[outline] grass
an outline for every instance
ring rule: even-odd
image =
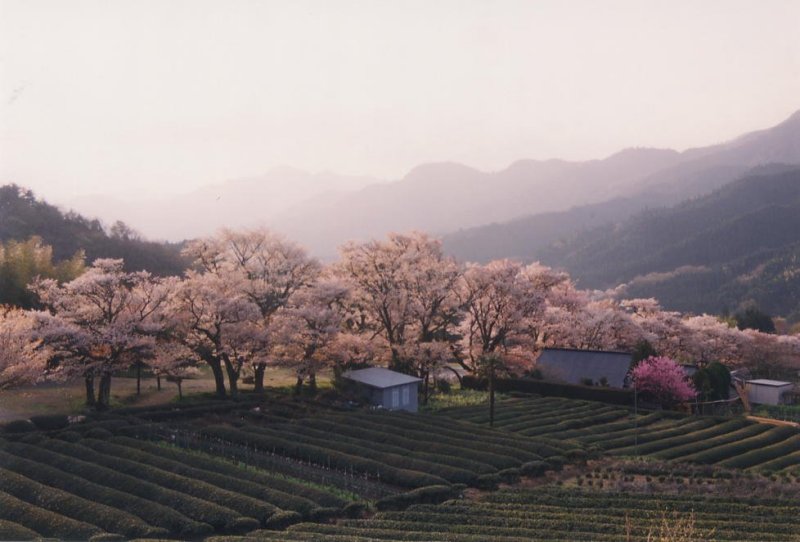
[[[0,392],[0,423],[46,414],[76,414],[84,412],[85,402],[85,389],[83,379],[61,383],[48,383]],[[136,379],[128,377],[116,377],[112,379],[111,398],[112,407],[126,406],[153,406],[178,401],[177,387],[163,379],[160,392],[155,378],[143,378],[141,382],[141,394],[136,395]],[[183,381],[183,393],[185,399],[198,395],[215,393],[215,385],[209,371],[203,371],[200,377]],[[296,378],[290,369],[270,368],[265,375],[265,386],[276,387],[288,387],[295,383]],[[318,379],[318,383],[323,386],[327,384],[328,378],[322,374]],[[250,390],[252,386],[240,385],[240,390]]]
[[[431,396],[427,405],[423,405],[421,410],[433,412],[447,408],[458,407],[466,407],[479,405],[488,403],[488,392],[472,390],[457,390],[447,394],[438,393]]]

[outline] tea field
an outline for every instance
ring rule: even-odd
[[[119,410],[81,420],[45,415],[7,425],[0,439],[0,540],[58,539],[103,541],[140,539],[225,540],[325,540],[338,541],[409,540],[491,541],[552,540],[647,540],[670,524],[691,528],[695,540],[797,540],[800,534],[794,520],[800,512],[799,434],[795,428],[760,424],[737,418],[693,417],[664,412],[633,415],[629,410],[604,404],[555,398],[509,397],[498,402],[495,428],[489,428],[486,404],[451,408],[432,413],[413,414],[357,409],[276,395],[225,402],[211,401]]]
[[[663,411],[634,415],[630,409],[594,402],[551,397],[516,397],[498,401],[493,427],[520,435],[567,441],[575,441],[590,449],[597,449],[610,456],[646,456],[652,458],[757,470],[768,473],[800,472],[800,429],[790,426],[776,426],[750,421],[742,417],[731,418],[707,416],[691,416]],[[489,418],[486,406],[479,406],[444,409],[440,414],[456,420],[488,426]]]

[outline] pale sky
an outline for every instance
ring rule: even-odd
[[[520,158],[598,159],[627,146],[686,148],[711,144],[782,121],[800,107],[800,0],[570,1],[367,0],[271,1],[217,0],[0,1],[0,183],[12,182],[33,188],[46,199],[91,193],[124,194],[176,192],[285,165],[311,170],[399,178],[418,163],[455,160],[485,170],[497,170]]]

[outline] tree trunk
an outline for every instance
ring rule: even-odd
[[[181,400],[183,399],[182,392],[182,379],[177,379],[176,382],[179,394],[179,400]]]
[[[110,405],[111,373],[103,373],[101,377],[99,385],[97,405],[96,404],[98,410],[107,410]]]
[[[239,373],[236,369],[234,365],[231,361],[228,356],[223,356],[224,364],[228,379],[230,394],[232,398],[238,397],[238,385]]]
[[[259,393],[263,393],[264,387],[264,380],[266,365],[266,363],[260,363],[255,366],[254,372],[254,392]]]
[[[489,417],[490,423],[490,427],[493,427],[494,422],[495,406],[495,391],[494,387],[495,373],[495,364],[493,358],[490,362],[488,384],[489,397],[490,413]]]
[[[96,405],[96,401],[94,389],[94,374],[86,374],[85,377],[86,399],[86,406],[93,409]]]
[[[137,380],[136,393],[137,397],[141,392],[141,379],[142,363],[137,361],[136,366],[136,376]]]
[[[158,374],[156,375],[157,383],[157,391],[161,391],[161,381],[160,374]]]
[[[301,395],[303,384],[303,378],[301,375],[297,375],[297,378],[296,383],[294,389],[294,394],[298,396]]]
[[[210,358],[205,358],[211,369],[214,377],[216,389],[216,393],[219,398],[224,398],[227,396],[224,379],[224,373],[220,362],[218,359]]]
[[[423,404],[426,405],[428,404],[429,395],[430,375],[427,371],[424,373],[423,390]]]
[[[308,384],[309,393],[312,395],[315,395],[317,391],[317,387],[316,376],[315,372],[311,372],[309,375]]]

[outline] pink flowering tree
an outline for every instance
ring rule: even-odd
[[[46,310],[36,314],[36,324],[33,337],[47,346],[60,361],[60,368],[66,377],[83,377],[86,383],[86,405],[104,409],[109,407],[112,374],[116,371],[123,370],[152,356],[156,337],[163,329],[163,313],[174,284],[174,280],[157,278],[146,272],[125,272],[122,259],[97,259],[83,275],[63,285],[52,279],[36,280],[31,287]],[[96,397],[94,385],[99,378],[99,384]]]
[[[32,313],[15,308],[0,305],[0,390],[38,382],[45,377],[50,352],[41,342],[33,337],[33,331],[35,323]]]
[[[366,335],[378,343],[379,349],[388,355],[387,364],[393,369],[416,374],[425,380],[435,360],[441,360],[443,352],[456,349],[457,338],[455,330],[459,317],[459,300],[456,293],[461,272],[457,263],[444,254],[440,242],[422,233],[415,232],[407,234],[390,233],[385,240],[346,244],[340,248],[341,258],[334,268],[336,275],[350,288],[352,301],[347,323],[350,331]],[[437,353],[420,362],[419,353]]]
[[[632,375],[637,392],[665,407],[670,407],[693,399],[697,393],[693,386],[686,376],[680,365],[670,358],[653,356],[642,361],[634,368]]]

